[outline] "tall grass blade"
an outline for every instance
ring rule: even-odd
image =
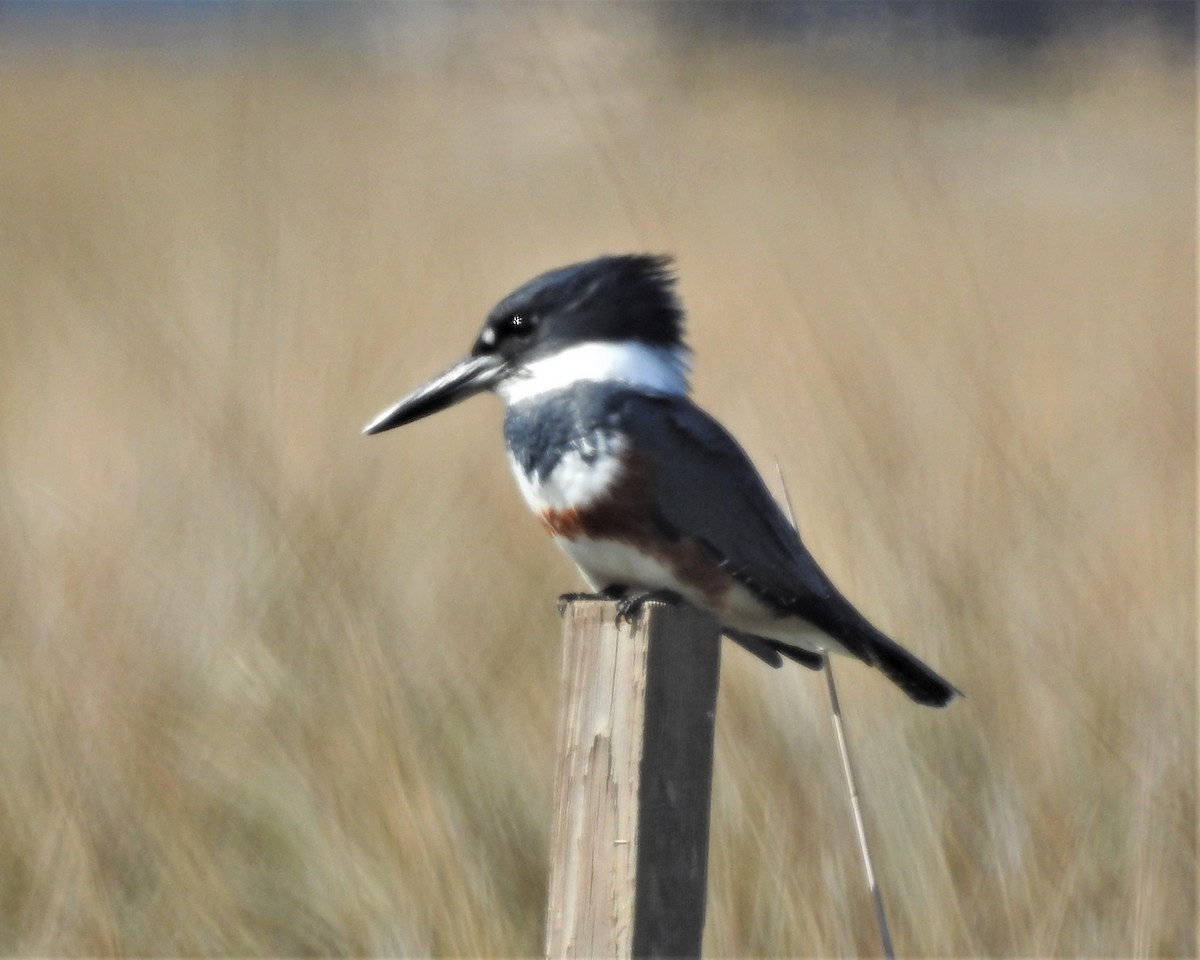
[[[828,654],[823,653],[823,672],[826,679],[830,700],[832,722],[854,821],[857,840],[880,936],[883,954],[889,960],[894,960],[895,956],[891,935],[881,892],[874,869],[861,806],[860,795],[847,741],[831,660]],[[790,495],[780,466],[777,459],[775,465],[783,493],[789,521],[796,527],[795,517]]]

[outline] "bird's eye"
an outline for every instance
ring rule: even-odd
[[[532,332],[535,326],[534,318],[530,315],[514,314],[508,318],[506,325],[508,334],[519,336],[525,336]]]
[[[505,349],[505,344],[512,344],[525,339],[538,328],[538,317],[528,313],[503,315],[489,320],[480,334],[473,349],[476,354],[488,354]]]

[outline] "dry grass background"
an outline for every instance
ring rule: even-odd
[[[808,542],[849,595],[969,693],[946,713],[916,709],[870,670],[839,670],[898,948],[907,956],[1195,954],[1195,294],[1194,79],[1190,61],[1137,31],[1068,42],[1011,62],[966,41],[829,32],[792,42],[684,40],[641,11],[552,7],[379,9],[370,42],[351,45],[249,36],[179,44],[0,43],[0,708],[0,951],[11,954],[533,954],[540,950],[559,657],[554,596],[578,584],[512,490],[500,450],[498,403],[484,399],[381,439],[359,437],[364,420],[465,350],[490,303],[536,271],[605,251],[675,251],[697,351],[696,391],[765,466],[780,457]],[[829,731],[822,680],[797,668],[773,672],[728,648],[720,706],[706,953],[713,954],[870,954],[876,944]]]

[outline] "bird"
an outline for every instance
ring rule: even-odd
[[[505,401],[504,436],[509,464],[525,501],[596,593],[563,597],[597,596],[618,601],[618,616],[629,620],[650,600],[690,604],[715,616],[725,636],[774,668],[787,659],[819,671],[828,652],[850,656],[878,669],[917,704],[943,708],[961,691],[871,623],[833,585],[776,503],[748,455],[725,428],[690,399],[691,352],[684,338],[684,315],[671,256],[652,254],[605,255],[542,273],[515,289],[491,309],[468,355],[376,417],[362,431],[371,436],[425,418],[480,392],[491,391]]]

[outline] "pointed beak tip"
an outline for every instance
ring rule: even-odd
[[[362,427],[360,432],[362,436],[369,436],[373,435],[379,431],[380,417],[376,417],[367,423]]]
[[[401,425],[407,421],[399,415],[401,405],[399,404],[378,414],[361,429],[361,436],[372,436],[384,432]]]

